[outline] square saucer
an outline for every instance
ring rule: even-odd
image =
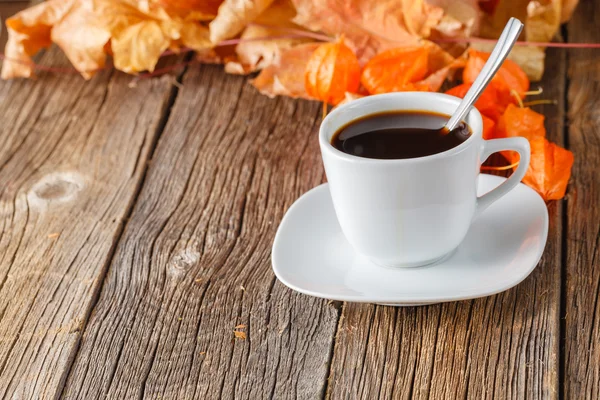
[[[475,220],[461,245],[450,255],[435,264],[417,268],[389,268],[378,266],[355,252],[342,233],[333,208],[328,185],[323,184],[304,194],[287,211],[278,229],[272,251],[272,265],[277,278],[288,287],[302,293],[332,300],[375,303],[399,306],[426,304],[469,299],[493,295],[515,286],[528,276],[539,262],[546,243],[548,231],[548,214],[546,205],[540,196],[530,188],[521,184],[489,207]],[[505,178],[481,174],[478,183],[478,195],[486,193],[504,182]]]

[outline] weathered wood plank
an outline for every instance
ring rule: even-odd
[[[275,232],[284,212],[300,194],[322,182],[324,176],[319,154],[316,130],[320,121],[319,104],[283,98],[272,100],[260,95],[243,78],[224,75],[220,67],[194,66],[186,75],[165,131],[162,135],[138,201],[117,249],[98,302],[92,314],[64,392],[64,398],[201,398],[316,398],[324,391],[338,313],[334,304],[292,292],[276,281],[270,266],[270,250]],[[239,324],[247,339],[235,339],[233,331]]]
[[[53,398],[60,393],[78,345],[82,330],[98,292],[117,238],[138,188],[161,121],[172,94],[171,76],[140,82],[134,90],[127,87],[128,77],[106,69],[89,83],[75,75],[41,75],[37,80],[0,82],[0,142],[0,299],[0,398]],[[50,51],[40,60],[47,65],[69,65],[59,51]]]
[[[492,398],[557,398],[559,387],[558,369],[562,211],[561,202],[553,202],[549,206],[551,224],[548,243],[542,260],[531,276],[515,288],[498,295],[477,300],[414,308],[394,308],[370,305],[344,304],[336,340],[328,390],[330,398],[471,398],[475,399]],[[563,50],[550,50],[548,54],[547,71],[542,85],[545,91],[543,97],[559,100],[558,106],[538,107],[545,113],[548,136],[555,142],[562,143],[566,55]]]
[[[577,49],[569,51],[568,58],[569,74],[568,107],[568,143],[575,156],[568,206],[566,237],[567,244],[565,305],[564,398],[600,399],[600,305],[598,301],[600,294],[600,174],[597,169],[600,164],[600,110],[598,106],[600,99],[600,53],[596,50]],[[597,28],[600,23],[600,1],[581,1],[567,29],[569,42],[600,42],[600,33]]]

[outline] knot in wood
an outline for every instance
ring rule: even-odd
[[[35,201],[48,202],[66,202],[76,197],[78,192],[82,190],[84,186],[84,180],[79,174],[72,172],[56,172],[44,176],[39,181],[35,183],[30,191],[30,198]]]
[[[200,256],[200,252],[190,248],[186,248],[179,251],[174,254],[169,262],[169,272],[177,276],[182,275],[191,268],[199,262]]]

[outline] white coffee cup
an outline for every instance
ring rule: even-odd
[[[461,99],[445,94],[421,92],[399,92],[366,97],[335,108],[323,121],[319,133],[319,141],[334,208],[343,233],[356,252],[365,256],[378,265],[400,267],[422,266],[438,261],[455,250],[464,238],[474,218],[491,204],[514,188],[524,176],[530,161],[529,141],[521,137],[490,140],[482,140],[482,121],[480,113],[473,107],[465,121],[471,127],[472,135],[458,146],[444,152],[424,157],[392,160],[364,158],[344,153],[331,145],[332,136],[342,127],[354,120],[371,114],[389,111],[431,111],[449,115],[455,111]],[[511,177],[497,188],[477,198],[477,183],[481,165],[492,153],[512,149],[520,154],[520,163]]]

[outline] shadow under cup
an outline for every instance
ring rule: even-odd
[[[342,127],[358,118],[377,113],[395,111],[429,111],[448,115],[453,114],[461,99],[440,93],[400,92],[366,97],[336,108],[324,120],[319,131],[319,143],[335,211],[343,233],[356,252],[383,266],[408,267],[427,265],[443,258],[454,250],[464,238],[475,215],[477,199],[477,183],[483,146],[481,114],[473,107],[465,120],[472,130],[471,136],[461,144],[447,151],[424,157],[393,160],[363,158],[343,153],[331,145],[332,136]]]

